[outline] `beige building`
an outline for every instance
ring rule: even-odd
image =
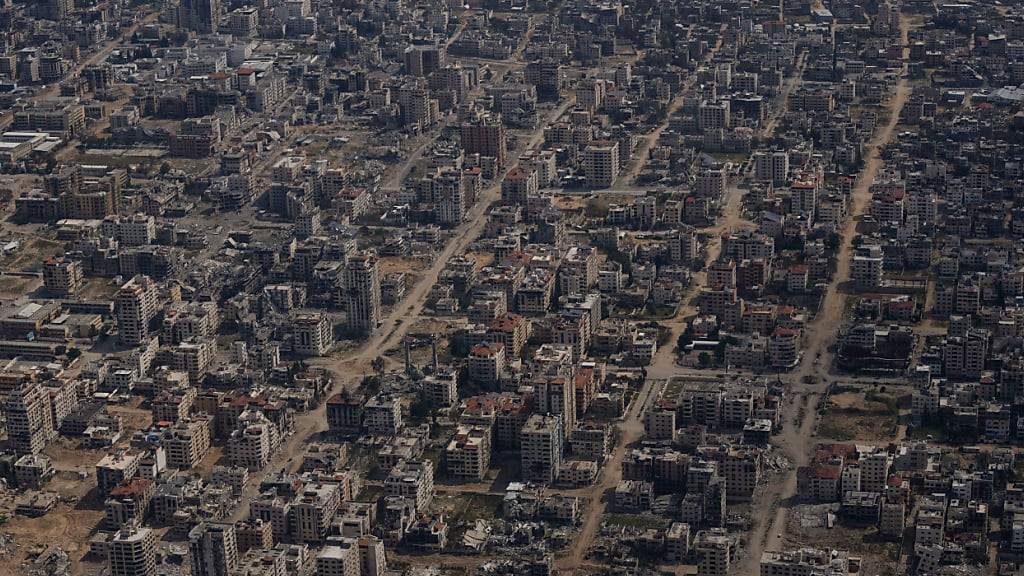
[[[199,415],[191,419],[184,419],[177,421],[174,425],[163,430],[160,442],[166,453],[167,463],[169,467],[187,470],[196,467],[208,453],[211,443],[212,428],[210,417],[203,415]]]
[[[307,484],[296,497],[291,506],[291,527],[290,531],[292,538],[300,542],[313,543],[323,542],[327,538],[335,513],[340,505],[342,494],[338,484],[325,482]],[[358,567],[358,559],[354,562]]]
[[[426,510],[433,498],[434,492],[434,471],[432,462],[428,460],[402,460],[391,470],[384,483],[385,492],[386,496],[397,496],[415,499],[417,510],[422,511]]]
[[[363,407],[363,426],[370,433],[376,435],[393,435],[398,433],[404,426],[400,400],[387,395],[378,395],[366,401]]]
[[[520,432],[520,444],[523,478],[530,481],[545,483],[551,483],[557,478],[562,461],[564,440],[561,416],[534,414],[526,422]]]
[[[148,277],[139,275],[131,279],[120,288],[115,297],[115,308],[119,334],[119,338],[122,344],[133,346],[139,345],[150,335],[149,322],[159,313],[159,291],[155,282]]]
[[[367,254],[350,257],[346,266],[344,278],[345,292],[345,299],[348,329],[354,333],[366,335],[375,330],[380,321],[381,309],[381,291],[377,257]]]
[[[726,530],[718,528],[706,530],[697,534],[694,544],[694,550],[698,563],[698,574],[705,576],[727,576],[730,570],[733,550],[733,546]]]
[[[47,258],[44,262],[44,286],[49,294],[56,297],[65,297],[77,295],[84,281],[84,272],[80,262],[61,257]]]
[[[12,449],[19,455],[40,453],[56,434],[53,423],[49,394],[36,382],[25,382],[9,392],[4,405],[8,439]]]
[[[192,576],[231,576],[238,565],[239,558],[235,527],[232,523],[222,523],[204,522],[192,528],[189,533],[190,555],[192,570]]]
[[[358,540],[351,538],[332,538],[329,544],[320,550],[316,558],[316,576],[361,576],[361,566]]]
[[[280,434],[276,425],[265,417],[262,412],[248,410],[239,416],[239,427],[232,433],[228,443],[228,454],[233,465],[245,467],[252,471],[262,470],[267,464],[280,443]]]
[[[482,426],[473,426],[459,425],[454,436],[446,447],[445,458],[448,476],[469,481],[481,481],[485,476],[489,467],[491,452],[490,431]]]
[[[107,558],[111,576],[156,576],[157,572],[156,559],[157,538],[155,532],[148,528],[143,527],[135,529],[128,528],[117,532],[107,545]]]
[[[324,356],[329,350],[333,343],[333,330],[328,314],[316,312],[299,314],[292,320],[293,351],[296,355],[305,356]]]
[[[620,158],[618,142],[610,141],[595,141],[585,148],[583,161],[588,187],[593,188],[606,188],[611,187],[619,175],[620,167]]]
[[[383,541],[375,536],[364,536],[358,539],[358,543],[361,567],[360,572],[360,576],[383,576],[387,568],[385,549]]]

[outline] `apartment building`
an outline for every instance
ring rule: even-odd
[[[344,278],[346,311],[347,315],[347,327],[351,332],[366,335],[373,331],[380,322],[381,312],[381,289],[377,258],[368,254],[351,256],[346,265]]]
[[[491,452],[491,431],[481,426],[469,426],[460,424],[446,448],[445,459],[447,474],[451,477],[462,480],[476,482],[483,480],[489,467]]]
[[[584,149],[583,165],[586,176],[586,183],[589,188],[610,188],[619,176],[620,166],[619,144],[615,141],[594,141]]]
[[[526,421],[520,432],[520,447],[523,479],[541,483],[551,483],[557,478],[562,462],[564,447],[564,435],[561,415],[552,415],[534,414]]]
[[[415,501],[417,510],[422,511],[426,510],[433,498],[434,492],[434,472],[433,463],[428,460],[402,460],[391,470],[384,482],[384,488],[386,496],[394,496],[410,498]]]
[[[120,342],[125,345],[136,346],[140,344],[150,336],[150,323],[159,312],[160,302],[159,289],[155,282],[147,276],[135,276],[119,289],[114,300]]]
[[[231,576],[238,566],[239,557],[236,534],[235,525],[230,523],[202,522],[191,529],[188,534],[192,572],[192,576]]]
[[[156,558],[157,538],[156,534],[152,529],[144,527],[138,528],[128,527],[117,532],[107,544],[107,561],[111,576],[157,576]]]

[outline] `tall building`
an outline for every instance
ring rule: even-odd
[[[107,548],[108,564],[111,576],[156,576],[157,572],[156,559],[156,550],[157,540],[155,532],[149,528],[142,527],[133,529],[129,528],[119,531],[109,542]]]
[[[181,0],[179,7],[179,26],[203,34],[215,33],[218,29],[220,17],[220,0]]]
[[[577,104],[580,108],[591,111],[595,111],[602,108],[608,91],[608,84],[604,79],[588,78],[580,81],[577,90]]]
[[[560,416],[553,416],[534,414],[526,422],[520,432],[520,442],[522,475],[525,480],[546,483],[552,482],[557,478],[562,461],[563,447],[563,437],[562,422]]]
[[[255,410],[247,410],[238,418],[238,428],[232,433],[228,443],[227,452],[232,463],[237,466],[245,467],[253,471],[262,470],[268,463],[271,457],[280,445],[280,434],[276,424],[267,419],[262,412]]]
[[[351,332],[368,335],[376,328],[380,320],[381,294],[380,280],[376,256],[367,254],[350,257],[346,266],[345,275],[347,326]]]
[[[12,449],[19,455],[40,453],[55,435],[49,396],[45,389],[35,382],[26,382],[8,393],[4,407],[7,426],[8,439]]]
[[[58,297],[74,296],[80,289],[84,280],[84,273],[80,261],[59,257],[57,258],[47,258],[44,262],[44,286],[49,294]]]
[[[495,158],[499,166],[506,164],[507,152],[506,132],[499,116],[488,116],[475,121],[463,123],[460,130],[461,141],[463,150],[468,154],[479,154],[484,157],[491,157]]]
[[[446,50],[444,46],[440,46],[436,44],[429,45],[413,45],[406,48],[403,55],[406,71],[409,75],[420,77],[427,77],[444,66],[446,61]]]
[[[189,533],[192,576],[228,576],[238,567],[238,555],[236,534],[234,525],[229,523],[209,523],[205,522],[194,527]]]
[[[754,154],[755,176],[757,180],[781,184],[785,183],[788,177],[789,167],[789,153],[786,151],[760,151]]]
[[[491,452],[491,431],[481,426],[469,426],[460,424],[446,448],[445,459],[448,475],[461,480],[477,482],[482,481],[486,474],[489,467]]]
[[[384,543],[381,539],[374,536],[362,536],[358,541],[361,568],[360,572],[361,576],[382,576],[387,568]]]
[[[527,206],[529,199],[536,198],[539,186],[538,174],[537,170],[529,169],[518,166],[507,173],[501,184],[502,203],[514,205]]]
[[[560,376],[545,378],[534,383],[535,400],[538,413],[561,416],[563,435],[562,433],[563,442],[570,439],[572,431],[576,425],[576,404],[575,385],[573,379]]]
[[[728,535],[724,529],[712,529],[698,533],[694,543],[694,550],[698,563],[698,574],[712,576],[726,576],[729,572],[731,560],[731,545]]]
[[[591,188],[606,188],[611,187],[619,174],[620,166],[619,162],[620,158],[618,146],[618,142],[610,141],[596,141],[587,146],[584,152],[584,168],[587,180],[587,186]]]
[[[45,0],[46,16],[53,20],[62,20],[70,14],[74,8],[74,0]]]
[[[861,289],[874,289],[880,287],[883,276],[883,268],[884,260],[881,247],[873,245],[858,248],[851,264],[851,278],[856,286]]]
[[[159,293],[156,283],[149,277],[140,275],[133,278],[121,287],[115,297],[115,306],[119,335],[119,339],[122,344],[133,346],[140,344],[149,336],[149,324],[159,311]]]
[[[328,352],[333,342],[333,327],[327,314],[315,312],[298,314],[293,320],[293,352],[298,355],[305,356],[323,356]]]

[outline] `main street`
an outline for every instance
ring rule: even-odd
[[[525,136],[518,139],[521,144],[507,154],[512,161],[493,183],[483,190],[475,205],[470,208],[465,222],[457,228],[429,268],[423,271],[418,280],[401,301],[390,310],[372,336],[352,351],[309,361],[310,365],[326,368],[334,374],[334,385],[327,395],[358,386],[363,376],[371,371],[371,362],[385,351],[399,345],[413,325],[413,320],[422,314],[431,288],[450,259],[465,252],[480,235],[486,222],[487,209],[500,198],[502,176],[518,165],[518,157],[523,152],[537,147],[543,140],[543,128],[563,115],[576,104],[575,94],[569,94],[539,122],[537,127],[526,132]],[[257,496],[260,483],[268,475],[284,468],[295,455],[320,432],[326,429],[326,405],[322,403],[316,409],[296,415],[292,432],[286,439],[270,463],[260,472],[251,475],[241,497],[241,504],[234,512],[232,520],[244,519],[248,515],[247,503]]]
[[[808,382],[821,381],[827,376],[832,357],[829,348],[843,319],[846,295],[842,290],[849,280],[856,224],[866,212],[870,197],[870,187],[885,164],[879,153],[893,140],[900,114],[910,93],[904,61],[893,95],[885,105],[889,121],[876,129],[874,136],[865,148],[865,161],[852,193],[850,215],[842,229],[836,274],[829,283],[818,313],[808,326],[804,336],[805,349],[799,365],[790,377],[792,401],[785,405],[783,420],[787,424],[773,442],[789,457],[793,465],[783,480],[770,482],[753,510],[754,526],[749,536],[748,548],[737,570],[738,575],[757,573],[762,552],[783,550],[785,542],[787,514],[796,494],[797,482],[796,467],[809,463],[814,445],[813,435],[817,416],[816,408],[824,393],[822,385]],[[900,16],[900,33],[902,45],[907,46],[909,25],[905,18]]]

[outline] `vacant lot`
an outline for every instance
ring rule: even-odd
[[[788,550],[804,547],[812,547],[822,549],[830,548],[847,551],[852,556],[861,558],[863,563],[860,573],[881,576],[895,576],[898,572],[898,565],[900,546],[898,542],[888,542],[880,539],[875,528],[848,527],[837,524],[831,529],[821,526],[806,527],[800,520],[805,507],[797,507],[797,513],[790,511],[784,544]]]
[[[0,259],[0,268],[14,272],[42,272],[42,264],[44,259],[61,254],[63,250],[61,243],[56,241],[42,238],[22,238],[22,245],[10,256]]]
[[[878,392],[844,392],[830,396],[816,434],[823,438],[840,441],[874,441],[890,439],[895,433],[899,414],[898,400],[894,395]]]

